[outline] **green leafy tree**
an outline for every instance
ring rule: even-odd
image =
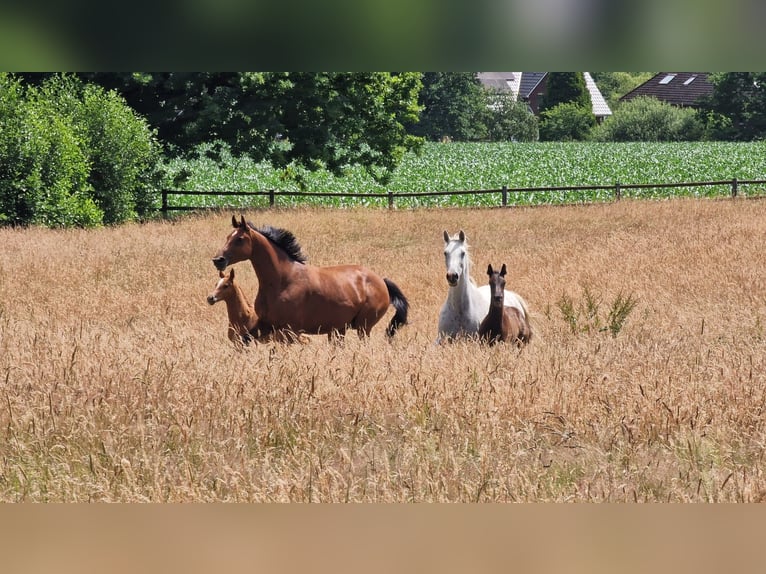
[[[434,141],[447,137],[453,140],[466,141],[484,139],[486,135],[486,127],[484,122],[486,107],[486,96],[476,73],[462,72],[427,72],[423,74],[423,87],[420,93],[419,102],[423,110],[418,123],[410,126],[410,132]]]
[[[574,102],[566,102],[558,105],[541,113],[540,132],[540,140],[545,141],[578,141],[588,139],[592,128],[595,124],[595,118],[591,110],[585,108]]]
[[[547,79],[547,88],[540,105],[540,113],[551,109],[562,103],[573,103],[592,112],[592,105],[591,98],[586,85],[583,72],[549,72]]]
[[[620,98],[651,78],[655,74],[652,72],[591,72],[591,75],[608,104],[613,109],[618,106]]]
[[[417,122],[419,115],[418,95],[422,86],[420,73],[278,73],[101,73],[81,74],[82,78],[120,92],[131,106],[157,129],[159,139],[168,144],[168,151],[191,155],[199,144],[218,140],[236,155],[246,154],[256,161],[267,160],[280,169],[293,165],[313,170],[325,168],[338,176],[349,165],[361,165],[379,181],[385,181],[407,151],[419,149],[423,139],[407,132],[405,127]],[[210,154],[215,156],[220,147],[211,149]]]
[[[725,139],[749,141],[766,138],[766,72],[730,72],[710,74],[709,78],[715,89],[703,106],[707,112],[706,120],[711,137]]]
[[[90,226],[100,224],[102,213],[90,196],[91,189],[88,183],[89,163],[75,126],[70,118],[59,113],[55,103],[44,90],[34,89],[26,90],[13,78],[3,73],[0,77],[0,163],[2,170],[0,177],[0,222],[13,225],[38,224],[49,226]]]
[[[146,121],[127,105],[122,97],[114,90],[107,91],[95,84],[84,84],[74,76],[56,76],[48,79],[41,87],[46,99],[54,104],[61,115],[68,117],[77,131],[90,165],[88,177],[92,197],[103,212],[103,222],[107,224],[119,223],[138,217],[145,217],[157,203],[157,191],[159,175],[157,167],[160,159],[160,147]]]
[[[22,151],[24,125],[25,121],[23,106],[25,105],[24,96],[24,89],[20,82],[8,74],[3,72],[0,76],[0,223],[6,224],[18,222],[31,216],[32,207],[27,200],[26,194],[21,193],[21,179],[25,170],[27,162],[31,160]]]
[[[0,174],[0,221],[9,224],[41,224],[49,226],[90,226],[105,223],[117,223],[145,214],[157,199],[154,178],[158,176],[159,147],[144,120],[128,107],[119,95],[94,85],[86,86],[73,76],[53,75],[38,85],[23,86],[16,78],[6,74],[0,77],[0,165],[5,166]]]
[[[615,109],[614,114],[593,130],[593,139],[600,141],[680,141],[699,140],[702,134],[702,127],[695,110],[687,108],[680,108],[659,100],[653,97],[640,96],[625,102]]]
[[[90,156],[91,166],[90,183],[94,190],[93,197],[104,211],[104,223],[121,222],[136,216],[143,218],[149,215],[152,209],[158,207],[158,191],[161,174],[157,168],[161,159],[161,146],[146,121],[125,104],[124,100],[114,91],[105,91],[93,85],[85,86],[82,97],[82,105],[75,119],[83,128]]]
[[[582,72],[550,72],[547,79],[547,90],[543,97],[540,108],[540,139],[545,141],[564,140],[583,140],[588,138],[590,131],[597,122],[592,111],[592,102]]]
[[[516,100],[503,92],[487,91],[487,117],[486,122],[488,140],[493,141],[536,141],[539,137],[538,119],[530,110],[527,103]]]
[[[423,139],[407,133],[405,126],[417,120],[420,109],[416,100],[421,87],[420,73],[260,73],[244,74],[241,78],[243,101],[234,109],[228,124],[234,127],[226,141],[232,144],[234,154],[246,153],[257,160],[266,159],[279,169],[294,164],[313,170],[324,168],[339,176],[348,165],[361,165],[378,182],[386,182],[407,151],[419,149]]]

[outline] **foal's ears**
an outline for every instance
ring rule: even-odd
[[[244,216],[241,216],[241,218],[240,222],[237,222],[236,218],[233,214],[232,217],[232,227],[235,228],[240,228],[238,227],[246,228],[247,226]]]
[[[502,278],[506,275],[507,271],[506,264],[502,264],[501,270],[500,270],[499,274]],[[488,265],[487,273],[490,277],[493,273],[493,269],[491,264]]]

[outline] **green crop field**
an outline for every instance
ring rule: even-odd
[[[642,143],[547,143],[430,143],[425,145],[420,155],[408,154],[385,186],[378,184],[360,168],[350,168],[344,178],[335,178],[325,173],[300,172],[303,188],[293,179],[263,163],[226,156],[221,165],[201,155],[197,160],[168,160],[167,170],[171,179],[184,168],[192,173],[191,177],[175,189],[205,191],[249,191],[361,193],[365,194],[386,193],[436,192],[531,187],[589,186],[623,184],[645,184],[729,180],[766,180],[766,142],[744,143],[716,142]],[[613,198],[613,189],[535,193],[510,193],[508,200],[511,204],[564,203],[601,201]],[[498,205],[500,194],[466,194],[468,195],[406,198],[396,199],[397,206],[445,205],[456,206]],[[682,195],[715,196],[731,193],[728,186],[626,189],[622,196],[657,198]],[[171,196],[170,205],[190,205],[204,207],[223,205],[266,205],[269,199],[262,197]],[[278,205],[361,205],[386,206],[385,198],[293,197],[278,198]],[[763,193],[764,184],[743,187],[741,194]]]

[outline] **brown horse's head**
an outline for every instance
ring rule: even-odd
[[[488,266],[487,273],[489,277],[489,282],[491,297],[491,304],[496,307],[503,307],[504,303],[505,288],[506,284],[505,276],[507,272],[506,265],[503,263],[500,271],[494,271],[491,264]]]
[[[234,229],[227,237],[225,245],[222,248],[212,259],[214,266],[220,271],[225,270],[227,266],[250,258],[253,247],[253,241],[250,228],[242,215],[239,223],[232,214],[232,226]]]
[[[234,287],[234,280],[235,272],[233,268],[227,275],[223,271],[219,271],[219,276],[220,278],[212,292],[207,297],[208,304],[212,305],[219,301],[223,301],[227,300],[235,294]]]

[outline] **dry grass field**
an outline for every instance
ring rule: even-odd
[[[230,212],[170,221],[97,230],[0,230],[0,501],[371,501],[379,502],[438,501],[760,501],[766,498],[766,427],[766,201],[689,199],[585,206],[478,210],[300,210],[249,212],[246,218],[293,230],[313,264],[362,263],[397,282],[411,302],[410,323],[389,343],[383,334],[392,309],[366,342],[350,334],[341,345],[316,336],[304,345],[265,344],[238,351],[226,337],[226,308],[204,301],[218,277],[211,260],[230,228]],[[486,264],[509,266],[508,287],[522,294],[531,308],[535,337],[521,352],[508,345],[485,347],[471,341],[435,347],[438,312],[446,296],[441,232],[461,229],[469,236],[475,281],[484,285]],[[254,297],[258,282],[248,261],[236,265],[238,282]],[[622,325],[610,313],[627,297],[636,302]]]

